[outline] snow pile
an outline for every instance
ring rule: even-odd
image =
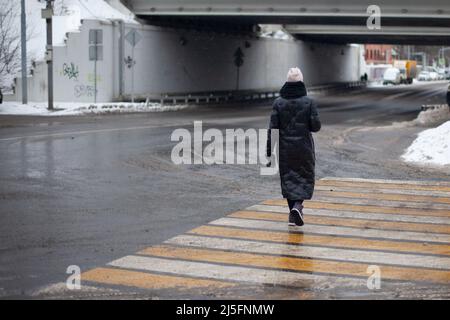
[[[81,19],[111,20],[115,20],[119,19],[125,22],[130,23],[137,23],[134,19],[134,15],[129,11],[126,13],[121,12],[103,0],[64,0],[64,4],[69,10],[74,10]],[[124,10],[125,6],[122,6],[122,11]]]
[[[420,133],[416,139],[401,157],[407,162],[410,162],[427,164],[446,165],[450,164],[450,121],[448,121],[436,128],[426,130]]]
[[[91,103],[74,103],[70,102],[66,103],[55,103],[53,112],[47,109],[47,103],[30,103],[26,105],[13,102],[5,102],[4,104],[0,104],[0,115],[18,115],[41,116],[64,116],[75,115],[98,114],[119,113],[152,112],[176,111],[186,108],[188,105],[162,105],[159,103]]]
[[[420,112],[418,116],[413,122],[414,125],[427,125],[436,123],[448,120],[450,119],[450,110],[448,106],[446,105],[442,105],[438,108],[436,108],[425,110]]]
[[[265,38],[271,38],[281,40],[290,40],[293,38],[292,37],[289,33],[285,31],[281,25],[260,25],[261,30],[260,33],[260,37]]]

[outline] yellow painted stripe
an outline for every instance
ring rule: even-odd
[[[194,248],[165,246],[155,246],[144,249],[138,253],[155,257],[172,258],[217,263],[233,264],[257,267],[270,268],[298,271],[313,273],[323,273],[335,275],[364,277],[368,277],[367,270],[368,264],[351,262],[339,262],[291,257],[275,256],[260,254],[246,253]],[[424,281],[440,283],[450,283],[450,271],[418,268],[409,268],[393,266],[381,266],[382,279],[418,281]]]
[[[428,244],[420,242],[401,242],[386,240],[378,240],[358,238],[351,238],[335,236],[305,234],[284,232],[252,230],[215,226],[202,226],[187,232],[192,234],[251,240],[268,241],[283,243],[327,246],[344,248],[363,249],[368,249],[386,251],[406,252],[422,254],[428,254],[445,255],[450,256],[450,246],[442,244]]]
[[[329,191],[319,190],[314,193],[317,195],[324,196],[349,198],[368,199],[398,201],[434,203],[439,203],[450,204],[450,197],[425,196],[421,195],[394,194],[378,193],[361,193],[357,192],[337,191]]]
[[[146,289],[161,289],[185,287],[186,288],[223,287],[230,287],[235,285],[235,283],[225,281],[200,279],[148,273],[121,269],[105,268],[96,268],[83,273],[81,276],[81,280],[113,285],[119,285],[136,287]]]
[[[389,183],[368,182],[356,181],[351,181],[325,180],[318,180],[315,185],[326,186],[333,186],[352,187],[371,188],[396,189],[422,190],[429,191],[446,191],[446,192],[450,191],[450,186],[427,185],[413,184]]]
[[[314,209],[321,209],[336,210],[349,211],[360,212],[377,213],[396,214],[405,215],[428,216],[450,217],[450,210],[440,209],[416,209],[412,208],[390,207],[383,206],[365,205],[346,204],[334,203],[315,201],[305,201],[304,204],[305,208]],[[286,200],[282,199],[276,199],[272,200],[267,200],[263,202],[263,204],[270,205],[280,205],[285,206],[287,205]]]
[[[397,222],[373,220],[353,219],[347,218],[343,219],[339,218],[308,215],[304,214],[305,223],[333,226],[341,226],[372,229],[393,230],[410,231],[450,234],[450,225],[444,225],[428,224],[404,222]],[[237,211],[229,215],[229,217],[241,218],[260,219],[274,221],[287,221],[287,214],[274,213],[265,211],[252,211],[245,210],[241,211]]]

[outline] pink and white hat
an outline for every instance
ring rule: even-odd
[[[295,68],[290,68],[287,74],[287,82],[294,82],[303,81],[303,75],[301,71],[298,67],[293,67]]]

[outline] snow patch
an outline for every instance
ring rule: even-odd
[[[450,108],[446,105],[440,105],[442,106],[438,108],[425,110],[420,112],[418,116],[413,122],[414,125],[427,125],[431,124],[442,123],[442,122],[450,119]]]
[[[114,8],[109,4],[103,0],[57,0],[55,3],[55,8],[60,10],[55,11],[55,15],[53,18],[53,44],[56,46],[61,46],[65,44],[66,36],[67,32],[75,32],[79,31],[82,20],[98,20],[102,21],[117,20],[121,20],[127,23],[137,24],[132,13],[125,14]],[[45,40],[46,35],[45,28],[45,20],[41,19],[41,24],[40,25],[41,29],[39,33],[40,37],[39,42],[44,45],[43,47],[39,48],[42,55],[45,51]],[[38,14],[40,19],[40,9],[35,13],[30,13],[34,15]],[[43,7],[45,5],[39,4]]]
[[[156,112],[175,111],[183,109],[187,107],[187,105],[162,105],[159,103],[82,103],[55,103],[53,112],[47,109],[47,103],[31,103],[25,105],[15,102],[6,102],[0,105],[0,115],[17,115],[40,116],[68,116],[77,115],[98,114],[121,113],[152,112]]]
[[[424,164],[445,165],[450,165],[450,121],[448,121],[436,128],[426,130],[421,132],[416,139],[402,156],[402,159],[408,162]]]
[[[134,14],[131,13],[125,14],[118,10],[113,7],[109,4],[103,0],[64,0],[64,4],[67,9],[68,16],[74,16],[79,19],[111,20],[122,20],[127,23],[137,23],[134,19]]]
[[[434,108],[431,108],[421,111],[415,119],[411,121],[393,122],[391,126],[400,128],[407,127],[417,127],[430,126],[443,123],[450,120],[450,108],[445,104],[439,105]]]

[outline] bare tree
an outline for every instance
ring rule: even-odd
[[[63,16],[70,15],[70,11],[68,6],[65,0],[56,0],[54,3],[54,15],[57,16]]]
[[[14,77],[20,69],[20,29],[17,24],[18,15],[20,11],[19,1],[0,0],[0,86],[3,88],[8,85],[12,77]]]
[[[7,90],[12,84],[12,80],[17,76],[21,69],[21,64],[20,21],[20,11],[21,13],[20,1],[12,0],[0,0],[0,88]],[[65,0],[56,0],[54,4],[55,15],[68,15],[70,12]],[[28,41],[35,35],[33,26],[28,22],[26,36]],[[45,0],[37,0],[42,3],[45,3]],[[30,58],[33,54],[31,52]]]
[[[21,10],[20,1],[4,0],[0,0],[0,87],[4,89],[11,87],[12,81],[21,70],[21,41],[20,16]],[[27,21],[26,40],[27,42],[36,35],[33,24]]]

